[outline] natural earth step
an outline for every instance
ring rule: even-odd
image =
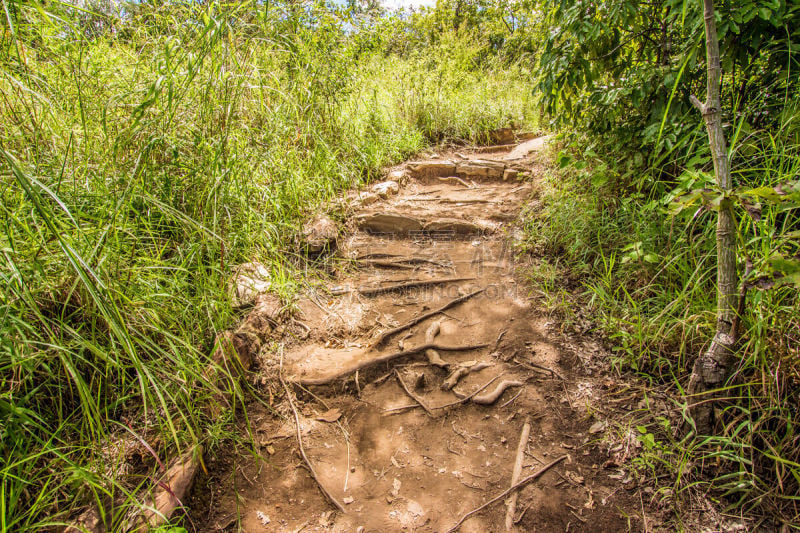
[[[357,217],[357,225],[361,230],[373,233],[404,235],[422,230],[422,223],[418,220],[414,218],[398,214],[390,213],[375,213],[373,214],[368,214]]]

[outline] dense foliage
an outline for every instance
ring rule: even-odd
[[[562,170],[551,188],[543,217],[534,222],[534,246],[560,255],[568,271],[584,287],[582,302],[588,302],[622,361],[631,368],[681,390],[692,362],[714,336],[714,213],[722,202],[732,202],[738,224],[739,273],[746,296],[734,373],[722,393],[728,400],[719,406],[717,435],[680,438],[681,428],[652,426],[662,445],[653,448],[649,466],[656,472],[678,473],[676,487],[666,487],[663,495],[703,485],[748,509],[762,507],[792,524],[800,521],[800,436],[797,431],[800,390],[800,297],[800,246],[798,242],[800,194],[800,99],[800,3],[782,0],[721,2],[716,6],[724,75],[721,89],[725,133],[730,147],[734,192],[725,195],[716,189],[707,138],[700,113],[690,104],[690,94],[704,98],[706,74],[702,3],[670,0],[643,3],[620,0],[594,2],[565,0],[549,3],[547,26],[550,33],[541,50],[539,88],[555,125],[564,133],[557,161]],[[688,404],[705,400],[688,397]]]

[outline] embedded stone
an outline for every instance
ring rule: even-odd
[[[254,302],[257,296],[268,291],[272,287],[271,274],[267,267],[258,263],[245,263],[236,267],[234,275],[230,283],[230,292],[233,306],[236,307],[246,306]]]
[[[399,193],[399,184],[394,181],[386,181],[375,184],[372,188],[372,192],[384,199],[388,197]]]
[[[318,253],[334,247],[338,236],[338,227],[329,217],[322,215],[318,215],[306,224],[303,229],[303,242],[308,253]]]
[[[409,178],[409,172],[404,169],[395,170],[390,172],[387,176],[387,180],[396,182],[401,185],[407,182]]]
[[[368,192],[362,193],[358,196],[359,203],[363,206],[367,206],[372,204],[380,200],[380,196],[372,192]]]
[[[503,181],[515,180],[518,176],[518,171],[514,169],[508,168],[506,168],[503,172]]]
[[[505,127],[496,129],[490,132],[490,137],[492,141],[498,144],[509,144],[515,142],[515,130],[510,127]]]

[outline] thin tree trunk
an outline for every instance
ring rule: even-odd
[[[732,362],[732,352],[735,340],[730,333],[738,307],[735,222],[732,207],[729,201],[723,201],[719,211],[716,235],[717,255],[717,288],[718,292],[716,333],[711,345],[706,352],[700,355],[695,362],[688,389],[689,394],[694,395],[718,388],[728,378]],[[703,0],[706,38],[707,64],[707,96],[705,105],[692,95],[692,103],[701,111],[707,128],[717,184],[721,190],[726,191],[732,188],[726,142],[723,130],[720,94],[721,72],[719,45],[716,27],[713,0]],[[713,423],[713,402],[704,402],[690,412],[699,433],[710,433]]]

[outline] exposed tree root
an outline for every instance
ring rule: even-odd
[[[425,352],[426,350],[431,349],[446,351],[465,351],[478,349],[487,347],[488,344],[479,344],[460,346],[448,346],[432,343],[427,343],[420,346],[407,350],[383,354],[369,360],[363,361],[357,365],[343,370],[333,375],[322,378],[305,378],[299,377],[291,381],[303,385],[323,385],[331,383],[341,378],[363,369],[400,358]]]
[[[540,477],[550,469],[566,458],[566,454],[547,464],[535,473],[512,485],[511,487],[485,503],[462,516],[460,520],[445,533],[453,533],[458,530],[461,526],[468,518],[495,503],[501,500],[511,493],[534,481]]]
[[[143,511],[132,519],[124,530],[131,532],[144,532],[165,524],[178,507],[183,507],[182,499],[189,493],[196,474],[200,467],[201,456],[203,452],[202,446],[198,445],[195,449],[176,459],[166,472],[162,480],[154,485],[152,494],[144,506]]]
[[[448,268],[448,265],[444,263],[430,259],[418,257],[409,257],[395,256],[395,258],[375,259],[359,259],[357,260],[371,266],[387,268],[402,269],[414,269],[416,266],[426,264],[443,268]]]
[[[426,287],[450,283],[475,280],[477,278],[471,277],[469,278],[451,278],[416,281],[407,282],[388,286],[366,289],[359,289],[359,293],[364,296],[374,296],[391,292],[402,291],[414,288]]]
[[[449,368],[449,363],[443,360],[435,349],[427,349],[425,354],[430,364],[446,369]],[[433,343],[433,341],[440,331],[441,320],[431,324],[431,325],[426,332],[425,337],[426,343]]]
[[[373,342],[373,346],[380,346],[386,339],[415,325],[450,308],[463,302],[485,291],[485,287],[484,289],[479,289],[468,294],[452,300],[439,308],[419,316],[402,325],[386,331],[382,334]]]
[[[492,366],[490,363],[482,362],[470,366],[462,365],[452,371],[441,385],[441,389],[446,391],[454,388],[461,379],[473,372],[476,372]]]
[[[503,380],[491,391],[484,394],[478,395],[472,398],[472,402],[477,404],[486,405],[494,404],[507,389],[511,387],[518,387],[524,386],[524,383],[516,380]]]
[[[434,412],[427,406],[423,400],[408,387],[402,378],[398,370],[396,368],[394,371],[397,380],[401,387],[406,393],[410,397],[421,406],[430,417],[435,418],[436,416]]]
[[[311,462],[305,452],[302,439],[302,434],[299,416],[298,412],[294,404],[293,397],[291,392],[283,377],[283,350],[281,346],[280,364],[279,369],[279,379],[284,390],[294,415],[297,433],[297,439],[300,452],[307,466],[312,477],[315,481],[323,494],[333,505],[343,513],[346,512],[344,506],[331,494],[327,490],[321,482],[318,477]]]
[[[566,380],[559,374],[553,370],[549,368],[535,363],[522,361],[517,358],[514,358],[513,361],[521,366],[522,366],[531,370],[544,372],[548,373],[562,381]]]
[[[465,403],[484,390],[495,381],[500,378],[503,374],[496,376],[470,394],[452,402],[437,406],[430,406],[429,409],[434,410],[443,409]],[[416,407],[416,405],[409,405],[386,409],[382,412],[387,413],[394,412]]]
[[[416,266],[399,261],[377,260],[369,260],[363,262],[368,265],[379,268],[395,269],[408,270],[414,270]]]

